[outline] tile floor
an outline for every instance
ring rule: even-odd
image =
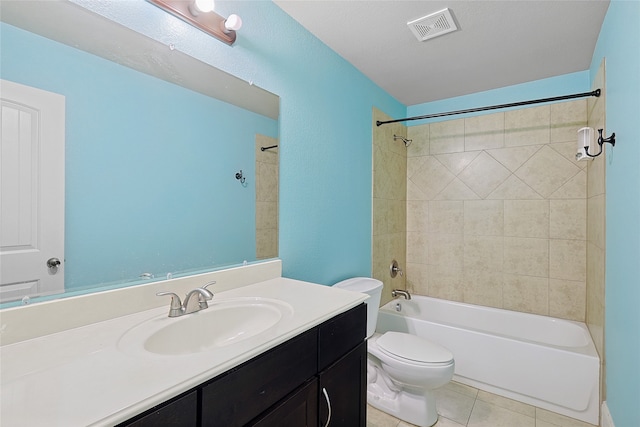
[[[459,383],[453,382],[437,391],[437,406],[440,417],[435,427],[595,427],[592,425],[529,405],[499,396]],[[367,427],[414,427],[412,425],[395,418],[368,405],[367,416]]]

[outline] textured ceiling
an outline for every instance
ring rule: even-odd
[[[414,105],[585,70],[589,68],[595,45],[609,2],[604,0],[524,1],[515,0],[493,1],[482,0],[470,1],[404,1],[347,0],[335,1],[275,0],[276,4],[317,37],[404,105]],[[449,7],[459,30],[422,42],[417,40],[406,24],[410,21]]]

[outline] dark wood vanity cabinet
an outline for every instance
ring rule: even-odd
[[[166,425],[185,427],[224,427],[245,426],[268,427],[349,427],[366,426],[366,306],[361,304],[224,373],[184,394],[141,415],[121,425],[140,427]]]

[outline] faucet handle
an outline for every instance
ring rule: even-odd
[[[176,294],[172,292],[159,292],[155,294],[158,296],[163,296],[168,295],[172,297],[170,306],[169,317],[176,317],[182,314],[182,303],[180,297]]]
[[[218,283],[214,280],[215,281],[211,281],[202,286],[201,288],[206,290],[207,287],[211,285]]]
[[[204,309],[208,308],[208,304],[207,301],[210,301],[213,297],[215,295],[205,288],[208,286],[215,283],[215,281],[212,282],[207,284],[201,288],[198,289],[201,291],[198,296],[198,298],[200,309]]]

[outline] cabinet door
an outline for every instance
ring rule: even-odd
[[[318,424],[318,413],[317,409],[318,395],[318,379],[315,377],[291,395],[280,402],[266,414],[248,425],[252,427],[316,427]]]
[[[202,388],[202,427],[236,427],[245,425],[284,398],[317,373],[317,327],[300,335],[220,376]]]
[[[117,426],[118,427],[155,427],[159,426],[176,427],[196,427],[198,424],[198,406],[197,391],[193,391],[188,394],[154,408],[141,416],[128,421]]]
[[[366,422],[366,371],[367,363],[366,342],[362,342],[354,349],[335,363],[319,374],[319,425],[331,427],[364,427]]]

